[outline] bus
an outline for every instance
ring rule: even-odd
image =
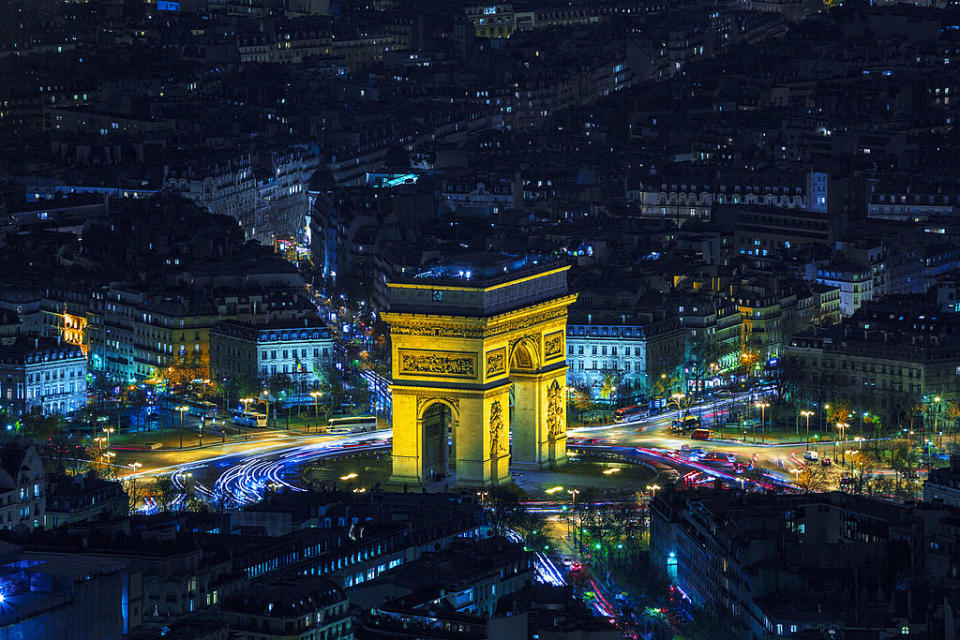
[[[349,433],[369,432],[376,431],[378,427],[378,419],[374,416],[357,416],[355,417],[329,418],[327,426],[328,433],[340,434]]]
[[[712,438],[712,434],[711,430],[699,428],[694,430],[691,434],[691,439],[704,440],[709,440]]]
[[[256,411],[235,411],[232,415],[231,423],[241,426],[260,428],[265,428],[267,425],[267,415]]]
[[[614,414],[614,422],[628,422],[641,419],[647,417],[649,410],[638,405],[631,406],[617,409]]]
[[[186,403],[189,408],[188,413],[194,416],[208,418],[212,418],[216,417],[217,409],[217,405],[212,402],[194,400],[190,400]]]
[[[671,429],[674,433],[684,433],[690,430],[700,428],[700,419],[696,416],[686,416],[685,418],[672,420]]]

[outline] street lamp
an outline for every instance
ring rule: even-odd
[[[180,448],[183,449],[183,437],[184,415],[185,411],[189,410],[189,406],[181,405],[176,407],[176,409],[180,414]]]
[[[671,399],[676,405],[679,412],[679,419],[683,419],[685,417],[683,414],[683,409],[681,405],[681,401],[685,396],[685,394],[681,392],[671,394]]]
[[[571,519],[575,517],[575,509],[576,497],[581,491],[577,489],[568,489],[567,491],[571,496],[572,500],[571,513]],[[577,540],[577,531],[575,526],[573,530],[574,538],[574,543],[576,546]],[[569,537],[569,531],[568,534]]]
[[[805,450],[809,450],[809,425],[810,417],[815,413],[810,410],[801,410],[800,415],[804,417],[806,421],[806,431],[805,446]]]
[[[133,508],[135,510],[138,502],[136,487],[137,475],[138,469],[142,467],[142,463],[136,461],[128,464],[132,471],[131,478],[131,483],[132,487],[131,490],[132,494]]]
[[[829,412],[831,405],[828,403],[826,403],[822,412],[822,430],[825,431],[825,426],[827,415]]]
[[[934,432],[937,432],[939,429],[938,425],[940,410],[941,396],[934,396],[934,402],[936,403],[935,412],[935,417]],[[942,437],[941,439],[941,447],[942,445]]]
[[[262,390],[262,394],[264,397],[265,408],[266,420],[267,425],[269,426],[269,394],[268,390]]]
[[[765,444],[765,409],[769,407],[769,403],[763,401],[757,402],[755,406],[761,409],[761,444]]]
[[[312,391],[309,395],[314,398],[315,406],[315,415],[317,430],[318,434],[320,432],[319,415],[319,399],[323,394],[319,391]]]
[[[101,430],[106,434],[106,447],[109,448],[110,446],[110,434],[115,431],[115,429],[111,427],[106,427]]]
[[[842,466],[845,466],[845,453],[842,444],[844,441],[844,430],[849,427],[849,424],[844,422],[838,422],[837,426],[840,431],[840,442],[841,446]]]

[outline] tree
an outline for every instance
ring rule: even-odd
[[[92,378],[89,386],[94,393],[96,398],[97,408],[100,412],[103,410],[106,399],[110,396],[114,387],[106,372],[101,371],[90,374]]]
[[[695,381],[694,390],[697,397],[703,392],[704,382],[709,373],[715,370],[720,354],[715,341],[707,336],[703,336],[700,340],[692,341],[688,352],[688,368],[690,377]]]
[[[523,510],[516,493],[506,486],[498,486],[489,490],[485,503],[488,508],[487,512],[494,535],[504,535],[511,524],[517,520],[517,512]]]
[[[173,482],[172,477],[168,474],[166,475],[159,475],[154,478],[152,489],[148,494],[151,494],[161,512],[168,512],[174,505],[175,500],[180,493]]]
[[[260,392],[260,387],[256,378],[244,375],[224,379],[219,386],[222,396],[225,409],[238,405],[240,399],[257,396]]]
[[[264,385],[269,394],[274,405],[273,420],[274,425],[276,425],[276,418],[280,410],[283,406],[287,395],[294,384],[292,379],[286,374],[281,373],[272,376],[266,380]]]
[[[103,439],[97,437],[87,448],[88,465],[92,471],[101,477],[106,478],[111,478],[115,476],[115,469],[111,462],[112,454],[107,448]]]
[[[952,401],[948,403],[944,413],[945,419],[949,427],[949,433],[956,433],[958,421],[960,421],[960,402]]]
[[[850,402],[844,399],[838,399],[830,402],[826,417],[827,427],[835,427],[839,423],[847,423],[852,410]]]
[[[880,454],[880,442],[883,426],[881,418],[876,414],[870,414],[864,418],[865,427],[874,432],[873,433],[875,444],[875,449],[874,456],[879,458]]]
[[[902,480],[910,481],[914,478],[919,461],[919,454],[917,450],[909,440],[903,439],[890,440],[887,446],[890,453],[890,467],[896,472],[896,490],[899,495],[903,490]]]
[[[147,483],[142,479],[136,478],[131,478],[123,482],[123,487],[128,499],[128,511],[135,512],[144,500],[148,493]]]
[[[778,400],[792,399],[798,402],[811,402],[815,397],[809,384],[808,368],[803,365],[799,357],[793,356],[786,356],[780,358],[774,372]]]
[[[26,437],[34,439],[41,443],[45,443],[54,437],[61,427],[61,417],[54,415],[44,415],[40,407],[36,406],[29,412],[22,415],[19,421],[21,434]]]
[[[572,388],[571,399],[571,404],[577,412],[577,417],[578,421],[582,421],[583,412],[589,410],[593,405],[593,403],[586,387],[581,384]]]
[[[618,395],[618,391],[622,385],[622,376],[618,370],[613,369],[602,371],[601,389],[600,393],[602,398],[611,403],[615,403]]]
[[[146,390],[136,384],[128,393],[128,404],[133,409],[138,433],[143,421],[143,415],[148,405],[148,399]]]
[[[807,493],[817,493],[827,491],[830,486],[830,479],[829,475],[822,465],[816,464],[808,464],[803,468],[796,481],[797,486]]]
[[[167,385],[167,390],[181,401],[197,394],[200,379],[205,367],[199,352],[184,352],[178,354],[168,366],[157,371],[157,376]]]

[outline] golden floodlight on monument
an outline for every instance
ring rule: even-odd
[[[567,290],[567,264],[556,262],[543,264],[537,259],[474,251],[388,283],[389,311],[380,316],[390,327],[393,411],[392,482],[417,485],[439,482],[465,487],[484,488],[512,482],[511,471],[541,471],[566,464],[566,337],[567,309],[577,298]]]

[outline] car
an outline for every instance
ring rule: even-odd
[[[803,458],[808,461],[814,462],[818,461],[818,453],[815,451],[807,451],[803,454]]]
[[[699,457],[704,457],[707,455],[707,451],[700,447],[696,447],[698,448],[692,448],[690,452]]]
[[[827,467],[825,466],[830,466],[832,465],[832,461],[829,457],[825,457],[820,460],[822,466]]]

